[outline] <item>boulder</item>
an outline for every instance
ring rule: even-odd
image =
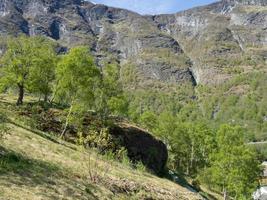
[[[126,124],[122,124],[114,126],[110,129],[110,134],[116,137],[120,137],[122,141],[122,145],[127,149],[129,158],[134,162],[141,161],[147,168],[151,170],[157,174],[159,174],[163,171],[166,164],[168,158],[168,154],[166,145],[161,141],[157,139],[150,134],[148,132],[137,127]]]

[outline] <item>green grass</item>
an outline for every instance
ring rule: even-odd
[[[44,199],[110,199],[144,199],[148,198],[157,199],[200,199],[199,195],[192,192],[185,187],[181,186],[163,178],[159,178],[145,171],[141,165],[134,169],[129,165],[117,162],[109,157],[100,155],[92,149],[85,149],[74,144],[66,142],[56,137],[29,127],[26,123],[28,119],[19,115],[19,111],[13,103],[13,96],[5,96],[0,103],[0,111],[6,113],[10,120],[8,125],[10,132],[0,142],[0,199],[18,200],[19,199],[27,200]]]

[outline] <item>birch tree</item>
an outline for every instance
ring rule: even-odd
[[[100,75],[100,70],[96,66],[92,57],[89,53],[88,47],[75,47],[69,51],[66,55],[63,55],[59,62],[57,66],[56,72],[57,92],[56,96],[61,103],[63,102],[69,106],[68,112],[63,130],[60,137],[64,136],[67,129],[72,112],[74,107],[77,106],[81,108],[86,109],[92,108],[94,104],[95,94],[95,90],[99,87]]]

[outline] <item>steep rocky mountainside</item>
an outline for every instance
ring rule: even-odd
[[[238,68],[243,71],[249,70],[249,60],[255,60],[255,65],[265,69],[267,51],[266,47],[267,43],[267,1],[244,1],[225,0],[203,7],[199,7],[172,15],[162,15],[148,17],[156,23],[159,29],[171,35],[180,42],[186,52],[194,62],[193,70],[197,83],[220,83],[234,76]]]
[[[104,61],[107,58],[121,62],[129,61],[134,57],[134,62],[139,68],[142,75],[147,79],[157,79],[169,82],[191,81],[191,77],[189,69],[190,63],[187,58],[178,42],[172,37],[158,30],[156,26],[138,14],[122,9],[112,8],[102,5],[95,5],[91,3],[78,0],[69,0],[65,1],[53,0],[46,1],[42,0],[27,1],[9,0],[10,1],[0,0],[0,6],[1,34],[17,34],[21,32],[31,35],[44,35],[59,41],[63,47],[68,47],[79,44],[88,44],[92,49],[98,60]],[[167,59],[163,60],[156,59],[163,53],[173,57],[173,62]]]
[[[246,56],[250,58],[254,56],[263,63],[266,58],[267,28],[267,9],[265,0],[225,0],[206,6],[197,8],[171,15],[145,16],[126,10],[108,7],[104,5],[97,5],[83,0],[68,0],[64,1],[56,0],[0,0],[0,31],[2,35],[24,33],[30,35],[44,35],[60,42],[63,47],[68,47],[79,44],[88,44],[96,56],[99,63],[109,60],[115,60],[121,63],[133,64],[138,67],[139,75],[145,80],[157,80],[172,83],[213,83],[219,83],[231,77],[235,70],[229,69],[237,59]]]
[[[267,0],[222,0],[209,5],[195,8],[174,14],[150,16],[143,16],[127,10],[90,3],[89,1],[75,0],[0,0],[0,35],[4,36],[24,33],[30,35],[44,35],[58,42],[61,46],[60,51],[65,51],[69,47],[77,45],[88,45],[95,57],[97,63],[101,66],[107,62],[116,62],[121,64],[121,77],[127,90],[129,91],[131,118],[138,118],[145,110],[151,110],[158,114],[167,109],[175,115],[184,116],[186,121],[204,117],[210,123],[228,123],[237,124],[247,128],[260,139],[267,139],[267,94],[266,90],[267,78],[267,69],[266,65],[267,53]],[[0,49],[5,49],[0,41]]]

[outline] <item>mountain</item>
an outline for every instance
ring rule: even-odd
[[[255,1],[225,0],[206,6],[197,8],[171,15],[145,16],[126,10],[108,7],[104,5],[96,5],[89,2],[78,0],[69,0],[65,1],[53,0],[46,1],[42,0],[27,1],[15,0],[0,0],[0,18],[1,24],[0,31],[2,35],[24,33],[30,35],[44,35],[58,41],[65,47],[69,47],[80,44],[88,44],[99,60],[113,59],[121,63],[132,63],[137,66],[146,83],[148,79],[174,83],[189,82],[196,83],[217,83],[227,79],[232,76],[224,72],[225,67],[231,65],[231,61],[241,54],[256,55],[262,59],[266,53],[264,46],[266,42],[266,14],[266,1],[262,0]],[[226,59],[228,63],[223,63]]]
[[[107,57],[122,63],[126,62],[134,62],[141,70],[143,75],[147,78],[176,82],[187,81],[191,81],[191,77],[189,69],[189,63],[187,63],[187,58],[178,42],[172,37],[157,29],[155,25],[151,23],[144,17],[138,14],[126,10],[108,7],[104,5],[95,5],[89,2],[79,1],[17,1],[1,1],[0,6],[1,34],[12,34],[23,33],[31,35],[44,35],[60,42],[61,46],[68,47],[80,44],[88,44],[98,59],[103,61]],[[150,57],[157,57],[162,55],[167,54],[173,57],[174,61],[154,59],[150,59]]]
[[[157,25],[159,29],[169,34],[177,40],[183,47],[187,54],[194,62],[193,72],[197,82],[202,84],[211,83],[219,83],[229,79],[235,75],[235,68],[239,67],[243,71],[248,70],[247,66],[246,59],[251,59],[256,61],[256,65],[264,66],[266,64],[267,26],[267,5],[266,1],[242,1],[225,0],[206,6],[200,7],[170,15],[162,15],[148,17]]]
[[[96,59],[97,65],[102,66],[107,62],[118,62],[121,67],[121,79],[123,80],[125,89],[131,92],[131,103],[133,108],[140,107],[140,110],[132,109],[133,118],[138,118],[145,108],[159,113],[167,109],[188,119],[197,118],[204,118],[211,123],[232,123],[248,128],[250,133],[260,140],[266,138],[267,122],[266,88],[267,30],[267,4],[265,0],[222,0],[209,5],[195,8],[173,14],[149,16],[143,16],[128,10],[110,7],[79,0],[0,0],[0,36],[17,35],[23,33],[29,35],[44,35],[58,42],[61,46],[59,51],[66,51],[66,49],[76,45],[88,45]],[[3,44],[2,48],[1,52],[5,49]]]

